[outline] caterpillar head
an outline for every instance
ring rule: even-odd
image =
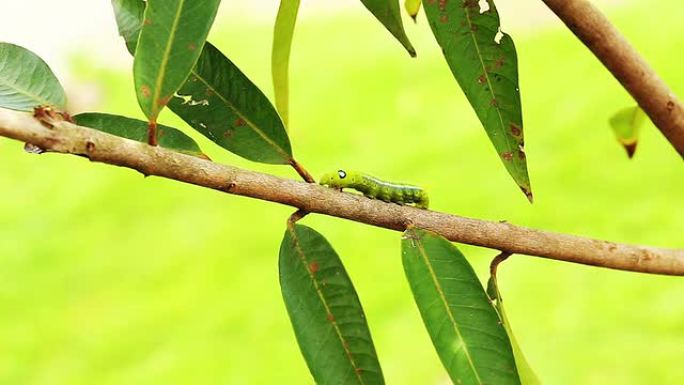
[[[333,172],[325,174],[321,178],[319,183],[322,185],[328,186],[332,188],[342,188],[347,186],[349,182],[349,177],[346,171],[342,170],[338,170],[337,172]]]

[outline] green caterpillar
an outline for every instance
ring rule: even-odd
[[[429,204],[429,199],[425,190],[416,186],[397,184],[384,181],[374,177],[359,172],[339,170],[339,171],[326,174],[322,177],[319,184],[342,190],[344,188],[351,188],[357,190],[367,197],[400,204],[414,204],[416,208],[427,209]]]

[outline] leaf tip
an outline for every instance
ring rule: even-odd
[[[522,186],[520,186],[521,191],[524,193],[530,203],[532,204],[534,203],[534,199],[533,194],[530,188]]]
[[[638,142],[635,142],[631,143],[627,143],[623,144],[624,147],[627,153],[629,159],[633,159],[634,155],[636,151]]]

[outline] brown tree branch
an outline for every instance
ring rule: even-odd
[[[682,157],[684,157],[684,107],[673,92],[631,45],[610,22],[606,17],[587,0],[542,0],[595,55],[631,95]]]
[[[506,223],[484,221],[373,200],[354,194],[344,193],[315,184],[301,182],[245,170],[174,152],[169,150],[122,138],[66,122],[54,122],[45,126],[29,114],[0,109],[0,135],[34,145],[53,152],[81,155],[91,160],[134,169],[146,175],[154,175],[230,193],[290,205],[306,212],[329,215],[389,229],[403,231],[409,224],[437,232],[452,241],[485,247],[509,253],[525,254],[557,260],[631,271],[671,275],[684,275],[684,250],[672,250],[622,244],[525,228]]]

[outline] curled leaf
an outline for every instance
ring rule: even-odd
[[[618,142],[625,148],[629,158],[633,157],[637,147],[640,131],[645,122],[647,117],[643,110],[639,106],[623,108],[610,118],[610,124]]]
[[[280,6],[274,28],[274,33],[272,53],[272,74],[274,87],[276,107],[286,127],[289,121],[289,67],[291,48],[295,25],[300,4],[300,0],[281,0]]]

